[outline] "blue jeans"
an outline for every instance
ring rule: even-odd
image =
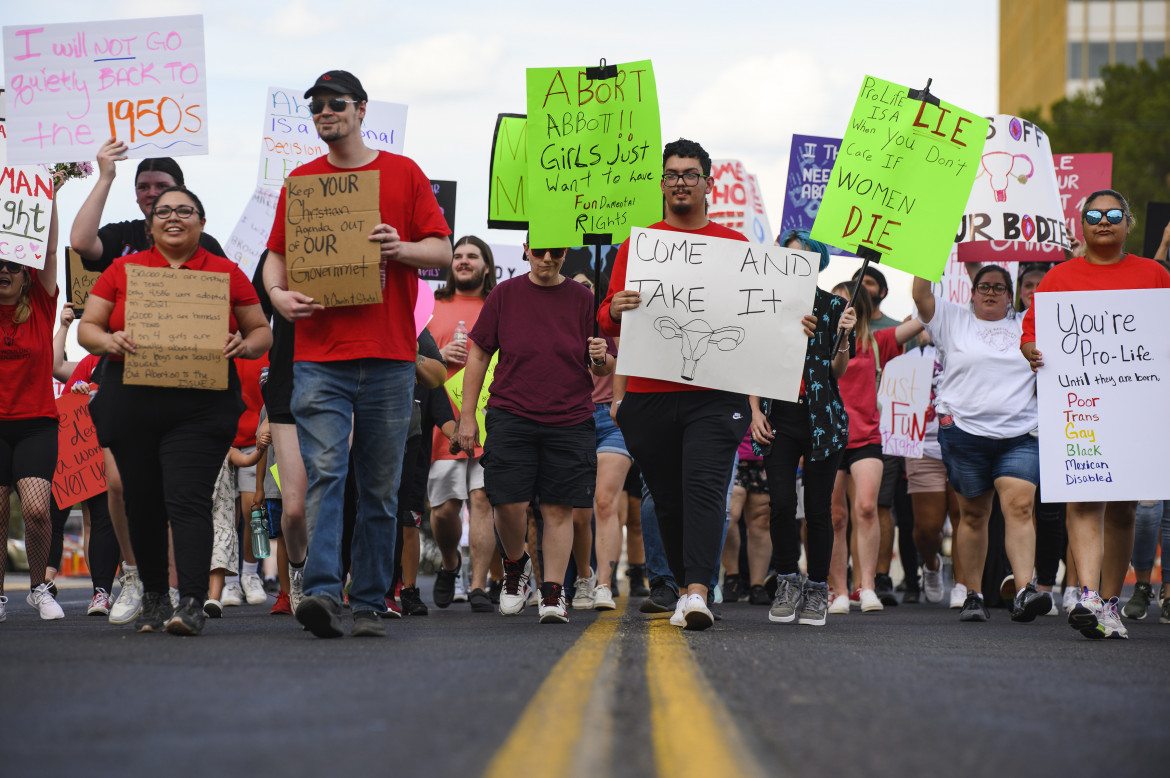
[[[1170,500],[1165,501],[1138,502],[1136,514],[1134,546],[1131,559],[1131,563],[1135,571],[1148,571],[1153,569],[1157,549],[1159,529],[1161,529],[1161,546],[1163,570],[1163,582],[1170,578],[1165,572],[1165,567],[1170,561]]]
[[[385,611],[385,597],[393,576],[398,487],[412,407],[415,366],[412,362],[380,359],[363,359],[332,362],[295,362],[292,407],[307,475],[306,514],[311,539],[304,574],[304,594],[327,596],[341,602],[346,571],[342,569],[343,505],[350,449],[348,437],[353,432],[352,447],[357,488],[357,514],[352,543],[352,578],[349,597],[352,610]]]

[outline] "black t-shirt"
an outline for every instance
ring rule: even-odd
[[[152,241],[146,230],[146,223],[144,219],[105,224],[98,231],[98,236],[102,244],[102,256],[97,260],[82,259],[82,264],[89,271],[100,272],[111,266],[115,258],[150,249]],[[200,246],[210,253],[225,257],[226,253],[215,238],[205,232],[200,235]]]

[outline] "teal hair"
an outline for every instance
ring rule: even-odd
[[[800,229],[794,229],[785,233],[780,242],[780,246],[787,246],[794,238],[799,242],[804,250],[818,253],[820,257],[819,271],[824,271],[828,266],[830,259],[828,248],[826,245],[810,238],[808,230]]]

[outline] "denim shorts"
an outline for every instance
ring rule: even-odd
[[[598,403],[593,417],[596,430],[596,453],[615,453],[630,457],[624,438],[620,430],[614,422],[610,415],[610,403]]]
[[[1029,434],[1003,439],[988,438],[970,434],[953,425],[949,427],[940,427],[938,437],[948,478],[956,492],[966,498],[972,499],[993,490],[996,478],[1010,477],[1028,481],[1035,485],[1039,485],[1039,460],[1038,439]]]

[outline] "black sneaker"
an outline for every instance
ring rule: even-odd
[[[969,622],[985,622],[989,621],[990,613],[983,600],[976,592],[969,590],[959,616],[960,621]]]
[[[723,599],[725,603],[734,603],[742,601],[746,595],[742,577],[738,574],[725,574],[723,586]]]
[[[645,565],[628,565],[626,576],[628,583],[628,595],[631,597],[646,597],[650,595],[650,589],[646,586],[645,579]]]
[[[143,596],[141,609],[134,622],[135,632],[165,632],[166,621],[172,617],[174,611],[170,599],[169,593],[146,592]]]
[[[468,598],[472,612],[483,613],[490,613],[494,611],[495,607],[492,602],[490,596],[483,589],[477,588],[471,591]]]
[[[888,574],[879,574],[875,574],[875,592],[884,607],[894,607],[898,605],[898,600],[893,588],[892,580]]]
[[[456,581],[461,572],[461,562],[453,571],[446,570],[440,565],[433,588],[433,598],[436,605],[440,608],[447,608],[453,602]]]
[[[910,589],[905,589],[901,600],[902,604],[920,604],[920,591],[917,587]]]
[[[353,626],[349,635],[356,637],[386,637],[386,628],[379,614],[372,610],[355,610],[353,614]],[[303,603],[297,614],[305,608]],[[317,598],[305,598],[308,600]]]
[[[748,599],[749,604],[754,605],[762,605],[766,606],[771,604],[772,599],[768,597],[767,592],[763,585],[755,585],[751,587]],[[726,591],[724,594],[725,602],[727,601]]]
[[[420,593],[418,587],[403,587],[400,593],[401,609],[404,615],[413,616],[423,616],[428,615],[429,611],[427,607],[421,599]]]
[[[320,595],[304,596],[295,614],[296,619],[317,637],[326,638],[340,637],[344,635],[340,614],[342,609],[339,604],[327,596]],[[367,612],[373,614],[373,610]]]
[[[498,581],[489,579],[489,591],[488,591],[491,602],[494,605],[498,605],[500,600],[500,596],[503,589],[503,581]]]
[[[206,618],[202,604],[194,597],[185,597],[180,600],[179,608],[175,609],[172,616],[165,622],[165,631],[173,635],[186,636],[200,636]]]
[[[1039,591],[1034,583],[1029,582],[1024,589],[1015,596],[1012,603],[1011,620],[1017,622],[1032,622],[1037,616],[1047,614],[1052,608],[1051,594],[1046,591]]]
[[[661,584],[652,588],[650,595],[644,599],[639,608],[640,612],[652,614],[673,614],[678,600],[678,595],[676,591],[665,584]]]

